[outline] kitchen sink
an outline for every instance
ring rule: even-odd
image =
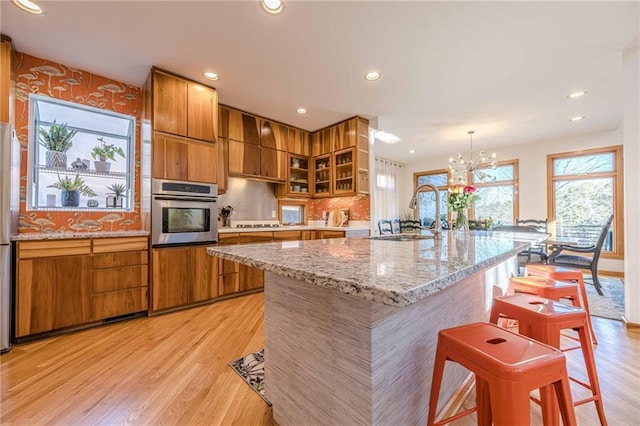
[[[409,241],[429,239],[434,239],[433,235],[413,234],[394,234],[390,235],[384,235],[378,236],[368,237],[368,239],[376,240],[399,241]]]

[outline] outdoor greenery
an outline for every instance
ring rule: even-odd
[[[50,188],[55,188],[64,191],[72,191],[77,190],[83,195],[90,197],[95,197],[97,194],[85,183],[83,179],[76,174],[73,181],[69,176],[64,176],[64,178],[58,177],[58,181],[48,186]]]
[[[39,144],[49,151],[66,152],[72,145],[72,138],[77,134],[77,130],[69,130],[66,123],[59,125],[54,120],[48,132],[44,127],[40,126],[38,130],[39,132]]]

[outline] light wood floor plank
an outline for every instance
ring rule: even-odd
[[[0,358],[0,423],[4,425],[72,424],[195,425],[273,425],[271,410],[227,364],[231,361],[263,347],[263,294],[259,293],[210,305],[154,317],[137,319],[18,345]],[[640,418],[640,331],[625,329],[622,323],[593,317],[599,343],[596,354],[606,412],[610,425],[637,425]],[[579,425],[598,424],[593,403],[576,408]],[[579,351],[571,351],[569,368],[580,374]],[[541,424],[537,407],[533,407],[533,424]],[[476,424],[471,416],[456,423],[462,425]]]

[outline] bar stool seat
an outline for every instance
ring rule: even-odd
[[[488,323],[474,323],[439,331],[432,381],[427,426],[446,424],[477,410],[478,424],[491,425],[493,421],[496,426],[526,425],[530,424],[530,394],[532,390],[554,388],[548,392],[556,395],[564,425],[575,425],[576,421],[571,396],[564,354],[558,350],[529,338],[522,336]],[[476,398],[477,406],[435,423],[438,399],[446,360],[458,363],[475,374],[476,380]]]
[[[597,344],[597,339],[592,324],[584,277],[582,271],[575,269],[544,264],[527,264],[525,268],[525,275],[540,276],[555,280],[573,282],[577,283],[580,290],[581,298],[581,307],[584,308],[587,313],[589,329],[593,343],[593,344]],[[552,297],[547,297],[555,300],[559,300]]]
[[[572,377],[570,379],[591,391],[592,396],[582,400],[573,402],[575,406],[594,401],[601,425],[607,425],[606,421],[593,350],[588,333],[588,323],[586,310],[533,295],[525,294],[516,294],[494,298],[490,316],[490,321],[495,324],[502,315],[517,320],[520,333],[556,348],[560,349],[561,329],[572,329],[578,332],[579,339],[589,383],[584,383]],[[554,403],[548,394],[542,394],[543,407],[546,399],[549,406]],[[548,415],[553,415],[554,410],[550,410]]]

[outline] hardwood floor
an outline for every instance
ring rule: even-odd
[[[23,425],[46,424],[151,424],[186,425],[206,424],[215,425],[272,425],[271,410],[227,364],[231,361],[263,347],[263,294],[259,293],[206,306],[154,317],[137,319],[15,346],[10,352],[0,357],[1,396],[0,401],[0,423]],[[637,425],[640,420],[640,331],[625,329],[621,322],[593,317],[599,343],[596,354],[606,413],[610,425]],[[593,403],[575,408],[579,425],[598,424]],[[571,351],[569,369],[580,369],[573,360],[580,356],[579,351]],[[475,424],[475,420],[469,417],[455,424]],[[534,405],[533,424],[541,424]]]

